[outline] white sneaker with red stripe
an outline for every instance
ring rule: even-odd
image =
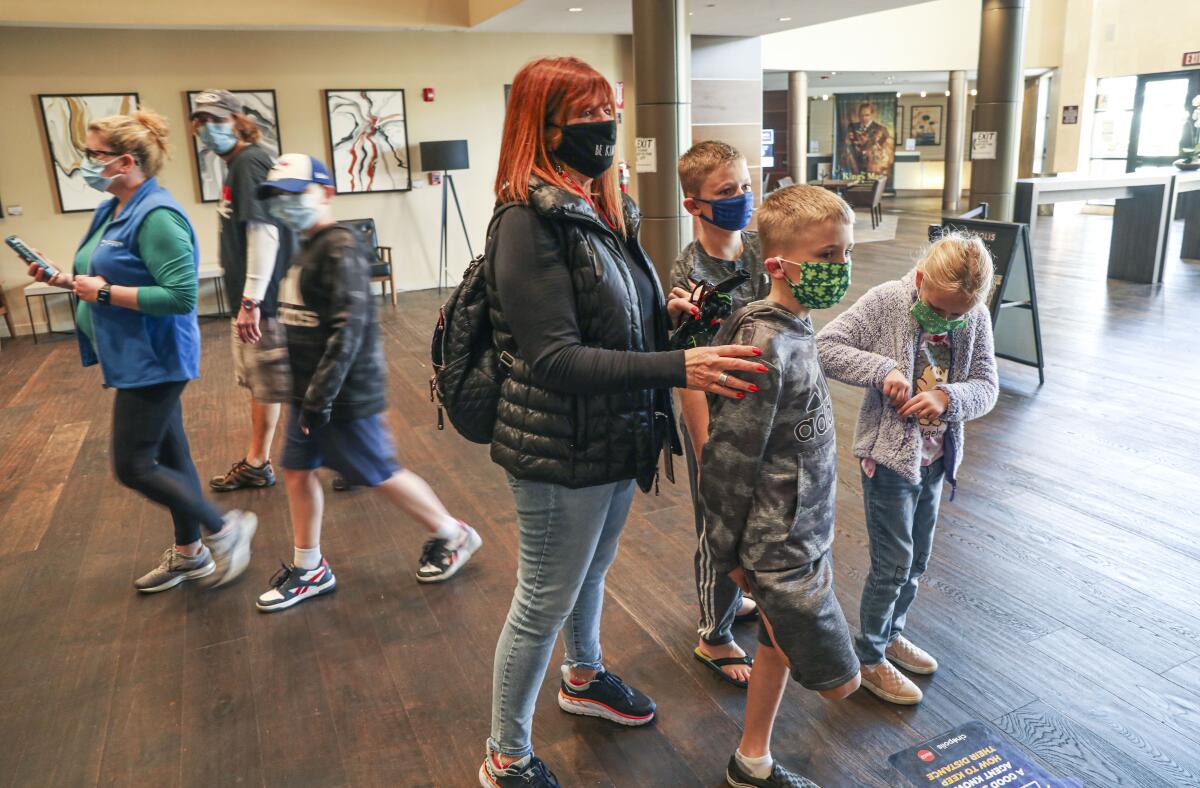
[[[265,612],[273,612],[285,609],[299,603],[334,590],[336,586],[336,579],[326,560],[322,559],[319,566],[312,570],[299,569],[293,565],[285,565],[270,579],[271,589],[258,597],[256,605],[259,610]]]

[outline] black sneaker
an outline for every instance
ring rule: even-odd
[[[256,605],[260,611],[271,612],[285,609],[299,603],[334,590],[336,586],[336,580],[326,560],[322,559],[321,563],[317,568],[310,570],[297,569],[294,565],[284,565],[270,580],[271,589],[259,596]]]
[[[568,669],[564,666],[561,686],[558,698],[560,708],[569,713],[603,718],[625,726],[640,726],[650,723],[655,715],[656,705],[649,697],[628,685],[617,676],[607,671],[602,671],[586,685],[576,687],[568,679]]]
[[[426,542],[421,553],[419,568],[415,578],[421,583],[433,583],[448,580],[460,570],[470,558],[482,545],[482,539],[474,529],[462,522],[463,533],[455,547],[449,540],[439,539],[431,539]]]
[[[819,788],[816,783],[802,776],[787,770],[776,761],[773,766],[771,774],[765,779],[756,778],[745,771],[738,762],[736,755],[730,757],[726,773],[726,783],[734,788]]]
[[[359,489],[360,485],[356,485],[349,482],[346,478],[339,474],[333,477],[332,484],[332,488],[334,491],[341,492],[351,491]]]
[[[543,761],[535,756],[530,755],[502,769],[490,754],[480,768],[478,777],[481,788],[559,788],[559,782]]]
[[[276,482],[276,477],[270,459],[261,466],[255,466],[248,464],[244,458],[233,464],[229,471],[224,474],[213,477],[210,481],[210,486],[214,491],[224,492],[247,488],[262,488],[274,486]]]

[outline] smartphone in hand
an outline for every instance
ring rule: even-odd
[[[48,280],[61,273],[41,255],[30,248],[16,235],[10,235],[4,240],[18,255],[28,263],[36,264],[43,269]]]

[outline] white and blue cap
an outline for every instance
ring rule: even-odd
[[[279,157],[263,182],[259,186],[257,192],[260,198],[267,196],[271,191],[276,190],[291,193],[301,193],[311,184],[326,186],[333,186],[333,180],[328,168],[317,158],[305,154],[289,153]]]

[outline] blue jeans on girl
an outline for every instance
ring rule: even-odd
[[[531,727],[537,693],[541,686],[558,632],[563,631],[567,665],[602,670],[603,660],[599,638],[605,576],[614,559],[636,486],[633,480],[576,489],[549,483],[518,480],[508,475],[518,514],[519,542],[517,584],[512,603],[495,651],[490,749],[518,759],[531,752]]]
[[[913,484],[881,464],[876,464],[874,476],[870,477],[862,470],[862,483],[867,530],[870,544],[870,570],[863,591],[860,609],[860,632],[854,644],[862,665],[873,666],[882,662],[887,645],[900,636],[904,628],[907,613],[916,595],[919,579],[926,569],[931,553],[944,476],[944,460],[939,459],[930,465],[921,468],[921,484]]]

